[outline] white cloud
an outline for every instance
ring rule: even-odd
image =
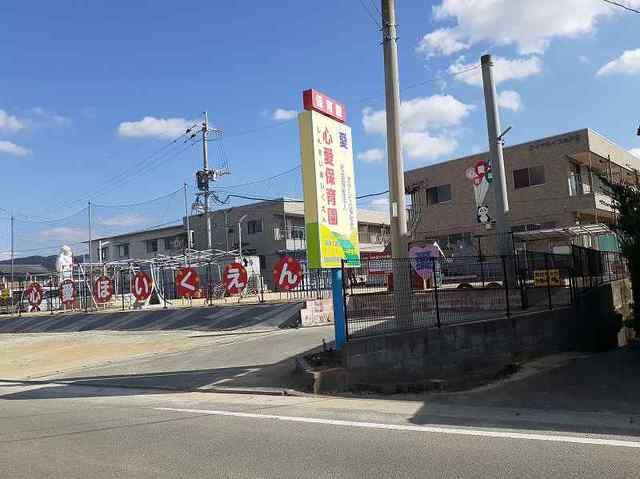
[[[279,108],[274,111],[272,115],[272,119],[278,121],[288,121],[296,118],[298,112],[294,110],[287,110]]]
[[[418,52],[426,53],[428,56],[432,56],[438,53],[449,55],[469,48],[470,44],[467,42],[461,41],[462,36],[460,32],[450,28],[440,28],[424,36],[417,48]]]
[[[400,111],[400,119],[403,131],[423,131],[427,129],[435,129],[454,126],[458,125],[474,109],[474,105],[464,104],[451,95],[435,95],[430,97],[419,97],[401,102]],[[363,110],[363,125],[366,133],[386,134],[386,112],[382,110],[375,111],[368,107]]]
[[[432,160],[440,156],[452,153],[457,148],[458,144],[452,129],[460,125],[475,107],[462,102],[450,95],[434,95],[430,97],[420,97],[402,102],[400,108],[401,132],[401,141],[404,153],[407,159],[416,161],[421,160]],[[368,107],[363,110],[363,126],[366,132],[370,134],[386,135],[386,110],[375,110]]]
[[[357,159],[358,159],[366,163],[374,163],[381,162],[385,157],[385,151],[381,149],[377,148],[373,148],[357,154]]]
[[[494,81],[496,85],[506,81],[522,79],[542,73],[542,62],[540,58],[536,56],[531,57],[510,59],[499,57],[493,57],[494,67]],[[448,72],[453,75],[459,80],[469,85],[478,86],[482,86],[482,70],[479,68],[466,72],[471,68],[478,65],[475,63],[465,64],[463,56],[453,64],[449,67]]]
[[[48,110],[39,106],[26,111],[29,116],[29,122],[32,126],[59,127],[67,126],[71,124],[71,119],[67,117]]]
[[[7,113],[6,111],[0,109],[0,131],[12,132],[16,132],[24,128],[24,123],[16,117]]]
[[[183,133],[196,122],[182,118],[158,118],[147,116],[141,120],[129,122],[122,122],[118,127],[118,134],[123,137],[136,138],[174,138],[179,136]]]
[[[584,55],[580,55],[579,57],[578,55],[578,60],[582,63],[589,63],[590,61],[588,57]]]
[[[422,40],[418,48],[428,54],[451,54],[467,49],[476,44],[483,43],[500,46],[515,45],[521,54],[542,53],[554,38],[572,38],[592,32],[600,19],[620,12],[614,8],[599,0],[443,0],[441,4],[434,7],[434,16],[437,21],[454,21],[454,26],[437,30],[426,35]],[[640,0],[625,0],[628,6],[640,5]]]
[[[433,136],[427,132],[407,132],[402,134],[402,145],[405,155],[411,160],[432,160],[444,155],[450,154],[458,147],[458,143],[456,139],[447,135],[439,136]]]
[[[4,153],[12,155],[21,157],[29,155],[31,151],[10,141],[0,141],[0,154]]]
[[[368,208],[375,210],[388,212],[389,208],[389,200],[387,195],[373,198],[368,204]]]
[[[629,152],[635,156],[639,158],[640,158],[640,148],[633,148],[635,149],[630,149]]]
[[[143,223],[147,220],[144,216],[134,213],[128,214],[118,215],[111,217],[98,220],[97,223],[101,225],[107,226],[124,227],[138,225]]]
[[[601,76],[617,74],[624,74],[629,75],[640,74],[640,49],[636,49],[624,51],[622,55],[606,64],[598,70],[597,75]]]
[[[522,106],[521,96],[516,91],[506,90],[499,93],[497,101],[499,106],[503,108],[509,109],[513,111],[519,111]]]
[[[56,240],[62,242],[68,241],[73,242],[79,242],[88,240],[88,233],[86,228],[60,227],[53,227],[55,228],[46,229],[41,231],[40,236],[45,239],[52,240]]]

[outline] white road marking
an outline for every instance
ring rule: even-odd
[[[244,418],[279,420],[283,421],[305,423],[341,426],[374,429],[402,431],[425,432],[468,436],[542,441],[631,448],[640,448],[640,442],[623,440],[574,436],[568,436],[548,434],[522,433],[463,428],[390,424],[352,421],[277,415],[250,413],[230,411],[195,409],[188,409],[164,407],[156,407],[155,410],[164,411],[190,413],[199,413],[205,415],[226,416]]]
[[[239,378],[260,370],[260,368],[249,368],[245,371],[240,373],[229,378],[227,378],[221,379],[210,384],[209,386],[213,386],[225,383],[233,380],[234,379]]]

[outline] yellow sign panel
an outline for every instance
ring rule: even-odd
[[[10,294],[10,292],[8,288],[4,288],[0,293],[0,298],[4,300],[6,300],[9,298]]]
[[[307,259],[309,268],[339,268],[344,260],[346,266],[356,267],[360,265],[360,259],[352,144],[351,129],[346,125],[315,111],[305,111],[299,114],[299,121],[303,174]]]
[[[550,269],[548,270],[534,270],[534,287],[545,287],[548,285],[553,287],[557,287],[561,286],[560,269]]]

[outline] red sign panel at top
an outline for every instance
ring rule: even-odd
[[[303,105],[305,110],[315,110],[339,121],[344,123],[346,120],[346,108],[344,104],[338,102],[324,94],[312,89],[303,91]]]

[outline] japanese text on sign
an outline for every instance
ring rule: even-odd
[[[316,111],[304,111],[299,116],[300,136],[303,161],[303,170],[308,264],[310,268],[336,268],[341,266],[343,259],[346,266],[360,266],[360,260],[355,191],[355,180],[353,170],[353,154],[350,128],[344,124]]]

